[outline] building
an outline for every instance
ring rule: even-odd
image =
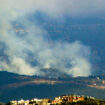
[[[14,101],[10,101],[10,105],[17,105],[17,101],[13,100]]]
[[[52,103],[53,104],[57,104],[58,103],[59,104],[63,102],[76,102],[85,100],[86,99],[82,96],[72,95],[62,95],[64,96],[55,97],[55,98]]]
[[[21,99],[22,100],[17,101],[17,105],[28,105],[29,104],[29,100],[25,100]]]
[[[43,99],[41,105],[51,105],[52,101],[49,99]]]
[[[26,100],[26,101],[22,99],[18,101],[10,101],[10,105],[29,105],[29,100]]]

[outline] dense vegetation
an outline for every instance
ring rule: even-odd
[[[87,99],[87,100],[76,102],[71,102],[73,103],[68,102],[64,102],[60,105],[105,105],[105,101],[101,100],[93,99]],[[59,105],[59,104],[58,103],[58,105]]]

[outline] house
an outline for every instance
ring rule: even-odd
[[[49,99],[43,99],[41,105],[51,105],[52,101]]]
[[[14,101],[10,101],[10,105],[17,105],[17,101],[13,100]]]

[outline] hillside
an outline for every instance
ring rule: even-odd
[[[92,99],[88,99],[83,101],[78,102],[74,103],[76,102],[71,103],[67,102],[69,103],[65,103],[65,102],[59,105],[105,105],[105,101],[103,100]]]
[[[65,78],[51,79],[46,77],[40,78],[42,77],[30,76],[19,75],[12,73],[4,72],[0,72],[0,101],[3,102],[8,102],[9,100],[25,98],[23,99],[30,99],[36,97],[40,98],[44,98],[48,97],[53,98],[56,96],[63,94],[72,94],[76,93],[77,94],[93,96],[99,99],[103,99],[105,98],[103,94],[105,93],[105,88],[101,88],[102,86],[105,87],[104,80],[104,75],[88,77],[81,77],[75,78],[69,77]]]

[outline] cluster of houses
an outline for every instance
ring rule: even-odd
[[[53,100],[53,104],[57,104],[58,103],[59,104],[63,102],[76,102],[85,100],[84,96],[72,95],[62,95],[64,96],[55,97],[55,100]]]
[[[18,101],[14,100],[15,101],[10,101],[9,104],[12,105],[52,105],[52,101],[49,99],[40,99],[34,98],[36,99],[28,100],[24,100],[22,99]]]
[[[30,100],[22,100],[22,99],[18,101],[10,101],[10,105],[52,105],[61,104],[63,102],[73,102],[84,101],[85,99],[85,97],[84,96],[72,95],[64,95],[56,97],[55,98],[54,100],[46,99],[37,99],[37,98]],[[87,97],[90,98],[94,98],[92,97]]]

